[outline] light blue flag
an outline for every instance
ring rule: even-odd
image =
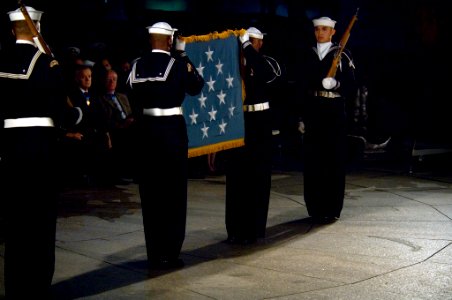
[[[235,31],[228,30],[222,33],[216,33],[200,36],[193,36],[186,38],[186,52],[198,71],[205,80],[205,84],[200,94],[196,96],[187,96],[183,104],[183,110],[187,126],[189,141],[189,157],[197,156],[237,147],[243,146],[244,134],[242,91],[242,82],[240,74],[240,52],[239,45]]]

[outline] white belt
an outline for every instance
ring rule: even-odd
[[[174,107],[172,108],[163,109],[161,108],[151,108],[143,109],[143,113],[144,115],[153,116],[164,116],[181,115],[183,114],[182,109],[182,107]]]
[[[249,105],[245,105],[243,106],[243,110],[246,112],[250,112],[261,111],[266,110],[270,108],[269,102],[263,102],[265,103],[261,103]]]
[[[4,128],[29,127],[54,127],[54,123],[52,119],[47,117],[28,117],[28,118],[6,119],[4,121]]]
[[[328,98],[337,98],[342,96],[339,93],[330,91],[314,91],[313,94],[314,96]]]

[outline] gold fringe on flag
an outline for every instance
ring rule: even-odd
[[[219,33],[216,31],[208,34],[202,35],[194,35],[186,37],[180,37],[183,41],[187,43],[198,42],[206,42],[215,39],[225,39],[232,35],[239,36],[239,35],[243,35],[246,31],[245,29],[235,30],[229,30],[229,29]]]
[[[208,145],[196,148],[190,148],[188,152],[188,157],[190,158],[209,154],[224,150],[226,150],[239,147],[244,146],[244,138],[239,138],[241,139],[231,140],[215,144]]]

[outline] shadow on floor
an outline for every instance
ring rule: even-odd
[[[177,270],[155,271],[148,271],[146,258],[141,260],[131,261],[119,264],[114,264],[89,272],[71,278],[54,284],[52,288],[55,298],[60,299],[71,299],[87,297],[105,292],[111,290],[116,289],[163,275]],[[254,244],[245,246],[237,245],[229,245],[223,242],[212,244],[190,251],[180,253],[186,264],[184,268],[189,268],[198,264],[212,261],[221,258],[221,259],[241,256],[264,250],[282,243],[286,243],[297,236],[308,234],[327,225],[321,225],[313,224],[311,218],[307,218],[280,224],[267,228],[267,238]],[[143,249],[127,249],[127,253],[133,253],[141,251]],[[122,257],[117,252],[111,256]],[[104,261],[109,261],[108,258]]]

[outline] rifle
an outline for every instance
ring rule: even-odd
[[[34,42],[35,42],[40,50],[45,53],[53,57],[55,57],[54,56],[51,50],[44,40],[42,36],[38,30],[37,29],[34,22],[32,21],[30,16],[26,8],[22,2],[21,0],[18,0],[18,4],[21,11],[29,28],[32,33]]]
[[[358,8],[355,14],[352,18],[350,22],[339,43],[339,48],[335,54],[335,55],[330,68],[328,72],[326,77],[335,77],[337,69],[338,66],[341,58],[342,53],[348,40],[349,39],[351,30],[354,24],[357,20],[357,16],[358,14],[359,8]]]

